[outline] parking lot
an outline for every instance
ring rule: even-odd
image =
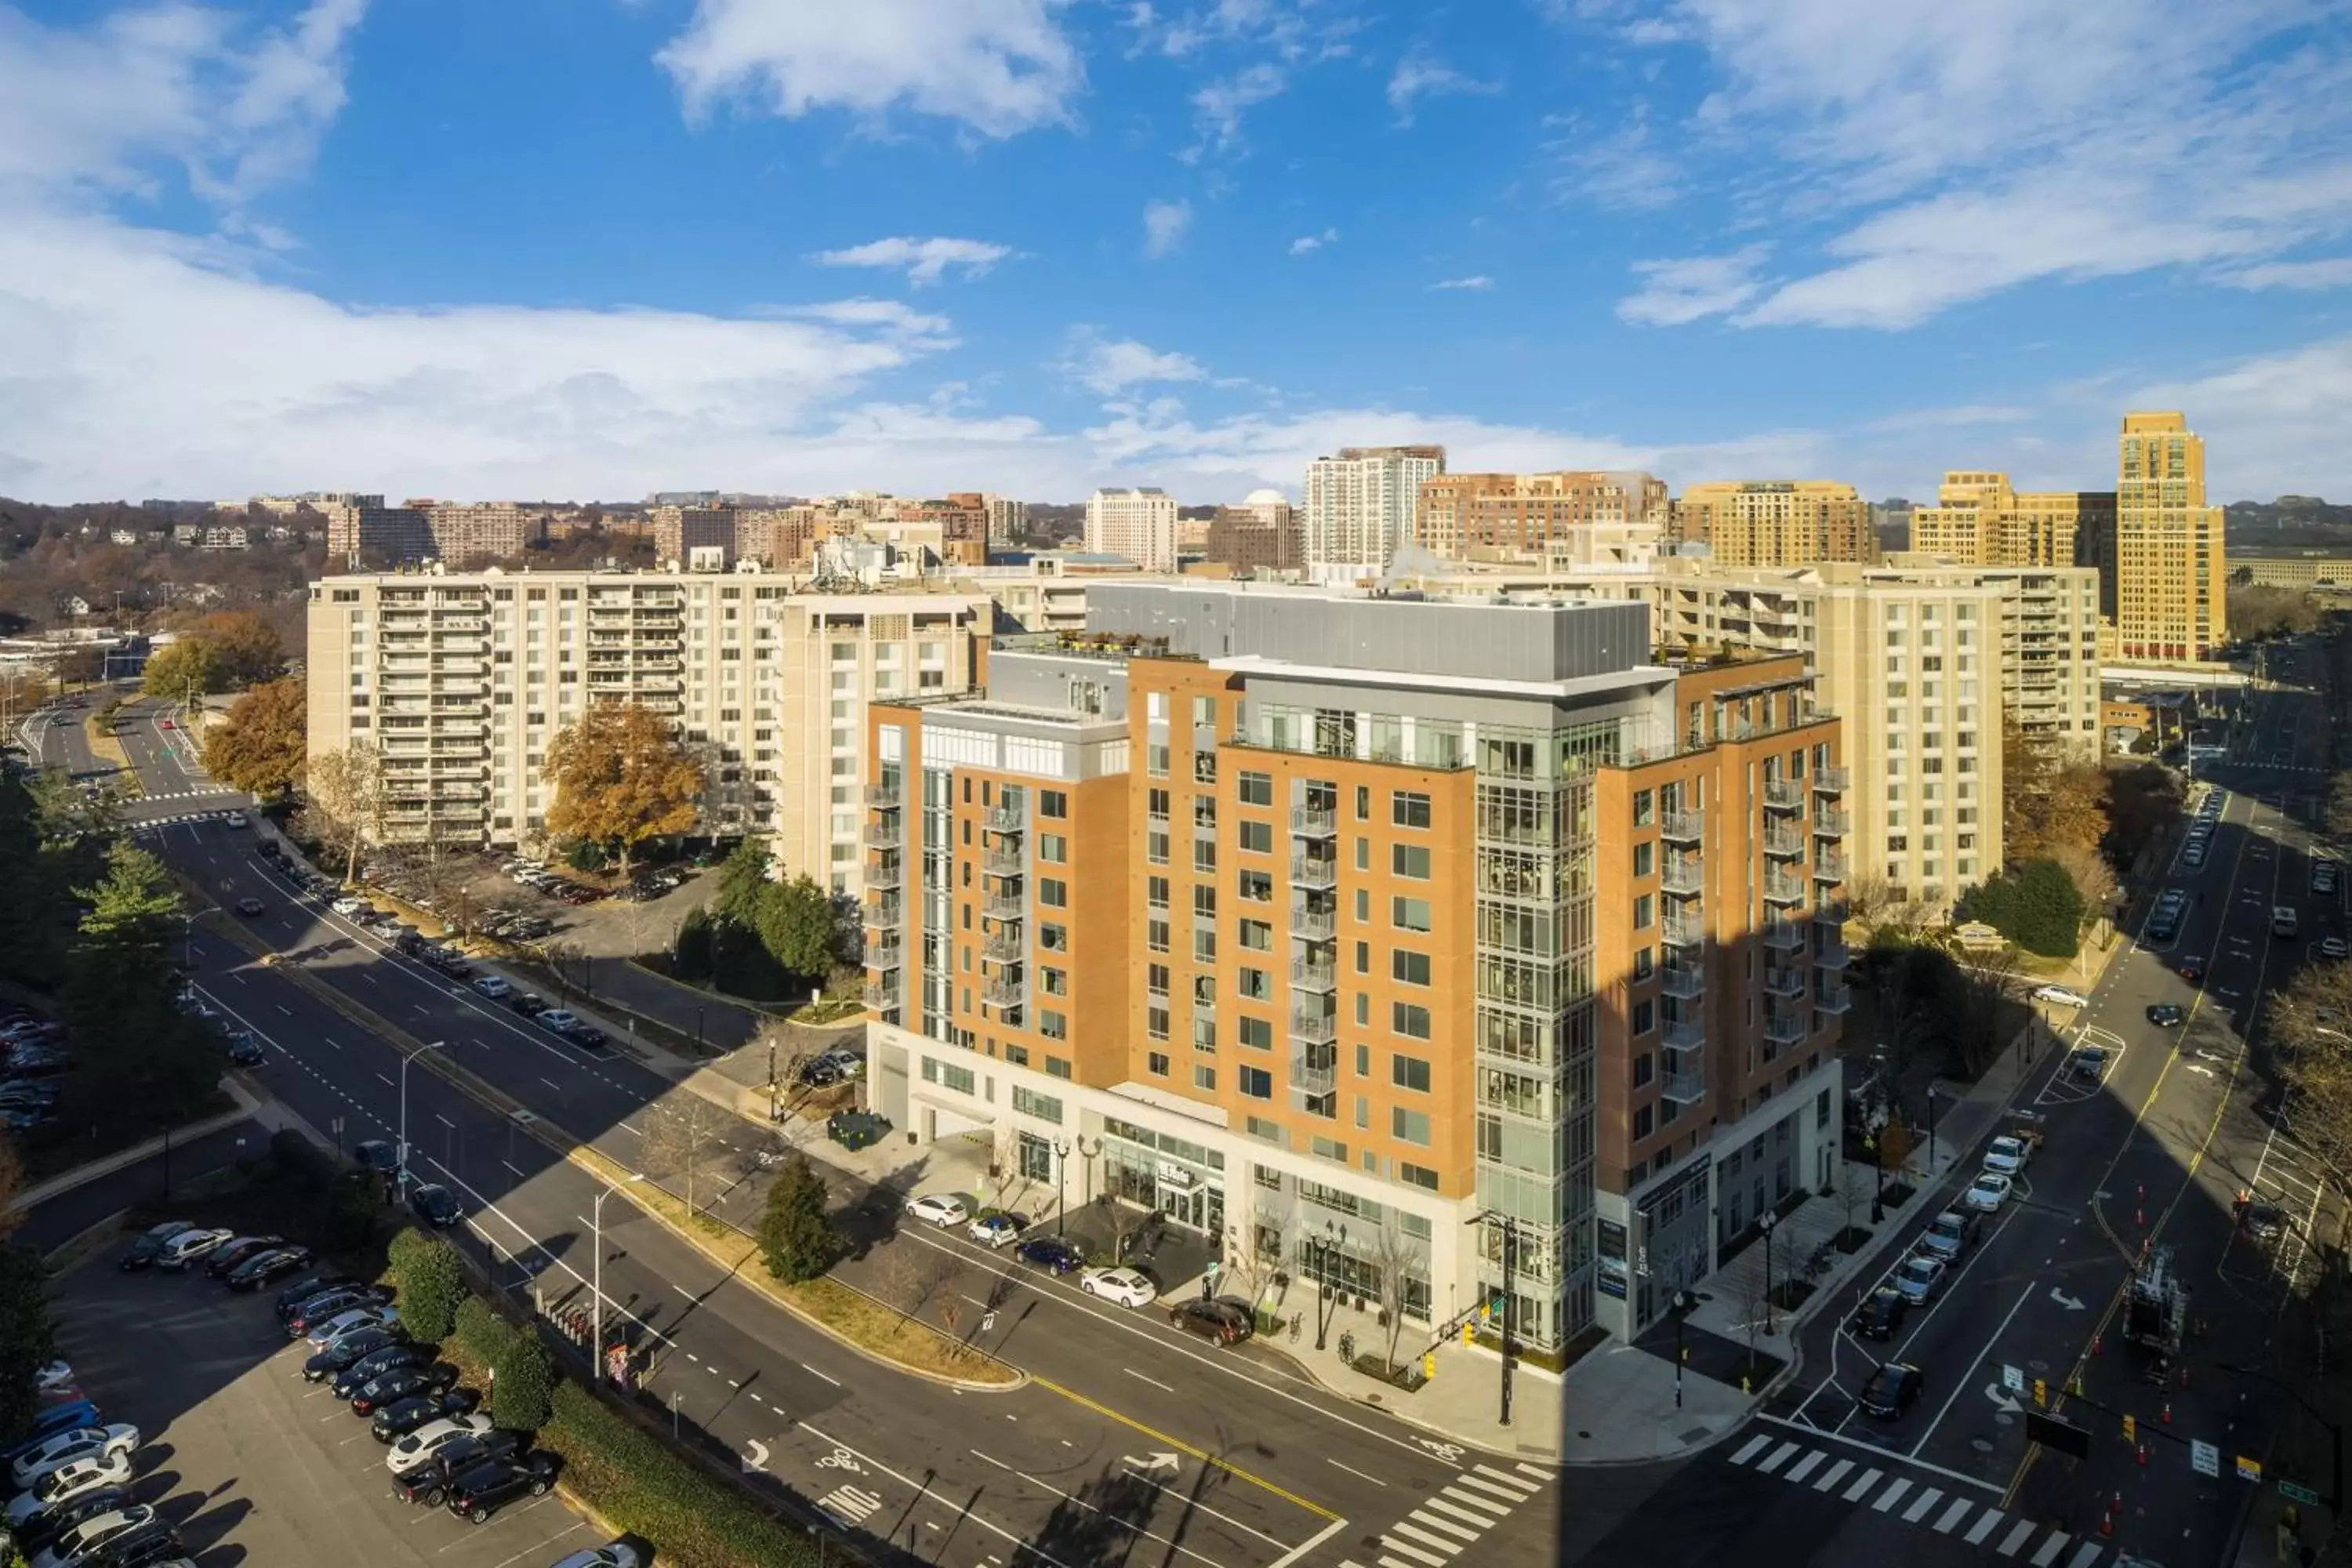
[[[347,1405],[299,1376],[305,1347],[286,1340],[272,1311],[272,1291],[234,1295],[208,1277],[120,1273],[110,1250],[58,1281],[58,1347],[109,1420],[135,1423],[146,1443],[138,1455],[138,1495],[176,1521],[194,1557],[205,1568],[300,1568],[337,1563],[465,1568],[535,1568],[603,1539],[554,1495],[510,1503],[482,1526],[465,1523],[438,1508],[410,1507],[391,1495],[382,1448]]]

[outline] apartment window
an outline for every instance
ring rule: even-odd
[[[1169,777],[1170,764],[1170,748],[1164,744],[1154,743],[1147,745],[1147,772],[1150,777]]]
[[[1067,972],[1049,967],[1041,967],[1040,973],[1042,990],[1045,994],[1061,996],[1069,994]]]
[[[1067,952],[1069,945],[1066,926],[1048,922],[1040,924],[1038,935],[1039,947],[1051,952]]]
[[[1391,793],[1391,820],[1394,826],[1425,831],[1431,825],[1431,798],[1424,793],[1398,791]]]
[[[1238,1068],[1238,1083],[1241,1095],[1268,1101],[1273,1098],[1273,1080],[1271,1072],[1266,1069],[1244,1065]]]
[[[1398,896],[1391,899],[1391,924],[1399,930],[1419,932],[1429,932],[1432,929],[1432,907],[1429,900]]]
[[[1645,878],[1654,874],[1655,841],[1644,840],[1634,844],[1633,851],[1633,875],[1637,878]]]
[[[1152,876],[1147,879],[1147,902],[1151,908],[1166,909],[1170,906],[1171,881],[1167,877]]]
[[[1412,879],[1427,880],[1431,874],[1431,851],[1426,846],[1398,844],[1391,846],[1391,871],[1394,876]]]
[[[1213,1092],[1216,1087],[1216,1069],[1212,1066],[1197,1063],[1192,1069],[1193,1081],[1196,1089],[1203,1091]]]
[[[1274,847],[1274,831],[1271,823],[1244,820],[1238,824],[1239,847],[1247,853],[1271,854]]]
[[[1038,882],[1037,899],[1040,905],[1051,908],[1064,908],[1068,904],[1067,884],[1060,879],[1041,878]]]
[[[1055,1010],[1040,1008],[1038,1028],[1044,1037],[1055,1040],[1063,1040],[1067,1038],[1067,1026],[1066,1016]]]
[[[1038,841],[1038,858],[1043,862],[1057,864],[1066,863],[1068,859],[1068,840],[1065,836],[1051,834],[1040,834]]]
[[[1166,1053],[1154,1051],[1147,1054],[1147,1068],[1151,1075],[1164,1078],[1170,1076],[1171,1066],[1171,1058]]]
[[[1633,901],[1633,924],[1635,930],[1648,930],[1654,924],[1654,895],[1643,893],[1635,896]]]
[[[1237,923],[1237,942],[1244,949],[1261,952],[1271,952],[1273,948],[1273,928],[1269,922],[1243,918]]]
[[[1237,871],[1237,895],[1244,900],[1259,902],[1271,902],[1274,896],[1274,883],[1271,872],[1244,868]]]
[[[1148,791],[1148,813],[1151,818],[1165,821],[1170,816],[1171,791],[1162,787],[1153,787]]]
[[[1431,984],[1431,961],[1427,953],[1403,949],[1392,950],[1391,973],[1393,979],[1402,984],[1426,987]]]
[[[1170,991],[1171,971],[1168,965],[1153,963],[1147,964],[1147,991],[1153,994],[1165,996]]]
[[[1240,801],[1244,805],[1269,807],[1274,804],[1274,782],[1271,774],[1244,771],[1237,774],[1237,791]]]
[[[1063,819],[1068,816],[1068,801],[1066,792],[1050,789],[1038,791],[1039,815],[1045,818]]]
[[[1393,1002],[1391,1005],[1391,1031],[1403,1037],[1427,1039],[1432,1037],[1431,1014],[1427,1007],[1402,1002]]]
[[[1396,1168],[1399,1181],[1433,1192],[1439,1189],[1439,1175],[1434,1170],[1407,1162],[1400,1161]]]
[[[1633,1087],[1639,1088],[1650,1084],[1654,1076],[1654,1054],[1644,1050],[1633,1058],[1632,1082]]]
[[[1634,826],[1646,826],[1654,824],[1655,812],[1654,791],[1644,789],[1634,793],[1633,799],[1633,818]]]
[[[1644,1104],[1636,1109],[1633,1123],[1633,1138],[1636,1141],[1649,1137],[1653,1133],[1654,1121],[1654,1105]]]
[[[1164,865],[1169,864],[1171,849],[1171,836],[1166,830],[1154,828],[1147,833],[1147,859],[1150,864]]]
[[[1634,950],[1633,977],[1637,982],[1652,978],[1655,965],[1654,950],[1647,945]]]
[[[1216,845],[1213,839],[1195,839],[1193,843],[1193,868],[1196,872],[1213,873],[1216,865]]]
[[[1395,1087],[1421,1093],[1428,1093],[1431,1089],[1431,1064],[1427,1059],[1401,1054],[1391,1056],[1391,1079]]]
[[[1262,1050],[1272,1050],[1274,1044],[1274,1029],[1270,1020],[1243,1015],[1238,1021],[1237,1038],[1241,1046]]]
[[[1633,1004],[1630,1013],[1630,1032],[1637,1037],[1650,1033],[1655,1027],[1655,1004],[1654,1000],[1645,998]]]
[[[1270,1000],[1273,994],[1270,972],[1243,965],[1236,972],[1237,991],[1244,998],[1255,1000]]]
[[[1426,1147],[1431,1142],[1431,1121],[1428,1113],[1395,1106],[1391,1111],[1391,1133],[1398,1142]]]

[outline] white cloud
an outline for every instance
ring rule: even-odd
[[[1340,237],[1338,228],[1328,228],[1318,235],[1306,235],[1294,239],[1288,247],[1288,253],[1293,256],[1305,255],[1338,243]]]
[[[1106,396],[1142,384],[1204,381],[1208,373],[1196,360],[1180,353],[1160,353],[1139,342],[1107,340],[1091,328],[1081,327],[1071,330],[1057,368],[1065,377]]]
[[[1637,105],[1625,122],[1610,132],[1599,133],[1581,117],[1547,116],[1544,129],[1555,132],[1543,142],[1543,151],[1558,164],[1549,184],[1555,199],[1589,201],[1599,206],[1617,210],[1649,210],[1672,205],[1685,194],[1685,174],[1676,160],[1661,150],[1645,105]]]
[[[1247,67],[1231,78],[1207,84],[1193,94],[1192,100],[1202,133],[1204,148],[1221,151],[1235,146],[1240,139],[1241,120],[1244,110],[1281,94],[1287,84],[1284,72],[1273,66],[1262,63]]]
[[[2270,499],[2283,493],[2342,496],[2352,489],[2352,463],[2346,452],[2344,410],[2352,405],[2352,337],[2338,337],[2239,360],[2200,375],[2133,386],[2115,407],[2182,409],[2192,428],[2208,440],[2209,488],[2215,500]]]
[[[1494,279],[1486,275],[1473,275],[1438,280],[1429,287],[1433,291],[1461,291],[1482,292],[1493,291],[1495,285]]]
[[[1628,321],[1654,325],[1676,325],[1735,310],[1757,296],[1760,286],[1753,276],[1769,247],[1758,242],[1722,256],[1637,261],[1632,268],[1644,282],[1640,292],[1619,302],[1616,314]]]
[[[1164,257],[1173,250],[1190,229],[1194,214],[1189,200],[1168,201],[1154,200],[1147,204],[1143,215],[1146,256],[1154,258]]]
[[[1502,91],[1502,84],[1473,78],[1442,62],[1427,47],[1417,45],[1400,58],[1386,88],[1387,100],[1400,125],[1412,125],[1418,99],[1428,96],[1455,94],[1494,95]]]
[[[2224,274],[2223,280],[2240,289],[2255,289],[2280,288],[2296,289],[2324,289],[2352,287],[2352,258],[2263,264]]]
[[[812,258],[824,266],[904,269],[911,284],[919,287],[938,283],[949,267],[957,268],[966,279],[981,276],[1013,252],[1005,245],[962,238],[892,237],[849,248],[819,252]]]
[[[855,4],[818,4],[803,0],[698,0],[692,22],[656,57],[676,81],[691,113],[704,113],[721,101],[737,100],[793,119],[826,108],[877,116],[897,109],[949,120],[987,137],[1008,137],[1039,126],[1068,122],[1084,78],[1081,58],[1058,23],[1066,0],[855,0]]]

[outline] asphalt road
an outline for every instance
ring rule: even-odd
[[[49,1251],[140,1201],[164,1196],[167,1178],[173,1186],[199,1174],[229,1165],[241,1152],[257,1155],[266,1150],[269,1132],[258,1123],[247,1121],[173,1147],[167,1157],[160,1152],[50,1197],[31,1207],[11,1241]]]

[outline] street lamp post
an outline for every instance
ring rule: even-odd
[[[1776,1330],[1772,1314],[1773,1304],[1772,1256],[1771,1236],[1777,1222],[1777,1214],[1768,1206],[1759,1220],[1764,1251],[1765,1273],[1765,1302],[1766,1313],[1763,1331],[1767,1337],[1775,1336]]]
[[[1325,1223],[1325,1237],[1318,1247],[1320,1261],[1318,1284],[1319,1293],[1317,1304],[1317,1328],[1316,1349],[1321,1352],[1326,1346],[1329,1323],[1337,1312],[1331,1277],[1333,1254],[1345,1247],[1349,1234],[1345,1226],[1327,1219]],[[1327,1311],[1324,1301],[1332,1301],[1332,1305]]]
[[[2331,1436],[2334,1464],[2331,1491],[2327,1505],[2332,1515],[2340,1518],[2346,1500],[2346,1459],[2344,1426],[2321,1412],[2294,1385],[2270,1373],[2251,1366],[2234,1363],[2221,1363],[2223,1370],[2265,1382],[2285,1393],[2312,1418],[2326,1428]]]
[[[1502,1215],[1501,1275],[1503,1285],[1501,1311],[1497,1314],[1499,1363],[1498,1379],[1499,1425],[1506,1427],[1512,1424],[1513,1386],[1510,1334],[1512,1308],[1515,1296],[1515,1226],[1509,1215]]]
[[[603,1362],[604,1344],[602,1331],[604,1300],[601,1286],[601,1271],[604,1249],[602,1244],[601,1216],[603,1205],[617,1189],[608,1185],[601,1189],[594,1201],[592,1211],[594,1253],[592,1285],[592,1339],[590,1350],[593,1375],[601,1381],[604,1375]],[[628,1184],[646,1179],[640,1172],[626,1178]]]
[[[1066,1176],[1066,1161],[1071,1146],[1067,1138],[1055,1138],[1052,1144],[1055,1155],[1056,1194],[1056,1221],[1055,1233],[1057,1237],[1065,1235]]]
[[[407,1084],[409,1068],[416,1058],[426,1052],[442,1048],[445,1042],[436,1040],[425,1044],[404,1056],[400,1078],[400,1122],[397,1169],[401,1191],[405,1194],[408,1183],[407,1161],[409,1149],[407,1107]]]
[[[1095,1201],[1091,1182],[1092,1164],[1104,1151],[1104,1139],[1098,1135],[1094,1141],[1093,1147],[1089,1148],[1085,1134],[1075,1134],[1075,1142],[1077,1152],[1085,1163],[1084,1195],[1082,1199],[1082,1208],[1090,1207]]]
[[[1685,1361],[1684,1343],[1684,1321],[1693,1301],[1687,1289],[1678,1288],[1674,1293],[1672,1300],[1675,1326],[1675,1407],[1680,1410],[1683,1406],[1683,1370]]]
[[[1931,1083],[1927,1090],[1927,1127],[1929,1137],[1929,1158],[1927,1169],[1927,1178],[1933,1180],[1936,1170],[1937,1144],[1937,1126],[1938,1101],[1937,1087]]]

